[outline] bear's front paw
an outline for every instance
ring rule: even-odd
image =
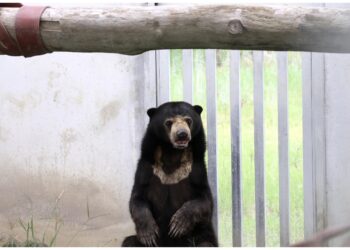
[[[177,211],[172,217],[170,224],[169,236],[174,238],[182,236],[188,233],[192,230],[194,226],[193,219],[188,210],[184,207],[183,207]]]
[[[159,229],[155,221],[144,222],[143,224],[136,227],[137,235],[137,237],[142,244],[149,247],[156,246],[157,246],[157,242],[156,241],[159,233]]]

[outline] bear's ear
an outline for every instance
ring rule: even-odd
[[[203,109],[202,107],[198,105],[194,105],[193,107],[196,112],[200,115],[202,113]]]
[[[147,114],[151,119],[152,117],[155,113],[157,109],[155,108],[151,108],[147,110]]]

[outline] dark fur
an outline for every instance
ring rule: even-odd
[[[149,109],[147,113],[150,117],[150,122],[142,142],[141,155],[137,168],[129,206],[131,215],[135,224],[137,235],[128,237],[124,239],[122,246],[218,246],[211,220],[213,207],[213,201],[208,182],[204,157],[206,148],[205,143],[205,136],[200,114],[203,109],[199,106],[193,106],[184,102],[170,102],[162,105],[158,108]],[[168,162],[164,166],[166,172],[177,166],[178,157],[181,153],[181,149],[174,149],[170,142],[164,126],[164,120],[177,115],[190,116],[193,121],[191,132],[192,138],[188,147],[192,150],[193,156],[192,170],[188,177],[173,185],[166,185],[161,183],[159,178],[153,174],[152,166],[155,162],[154,155],[156,147],[160,146],[163,152],[162,159]]]

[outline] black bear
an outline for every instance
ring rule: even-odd
[[[137,234],[125,238],[122,245],[135,247],[148,246],[178,247],[189,246],[218,246],[212,223],[213,200],[208,181],[204,157],[206,148],[204,131],[200,115],[202,111],[201,107],[197,105],[193,106],[185,102],[168,102],[156,108],[152,108],[147,111],[150,121],[143,139],[141,149],[141,156],[138,163],[129,205],[131,216],[135,224]]]

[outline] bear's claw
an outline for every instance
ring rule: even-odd
[[[137,231],[137,236],[140,242],[144,245],[149,246],[147,247],[157,246],[157,244],[156,240],[158,236],[159,233],[158,232],[159,230],[157,225],[154,221],[153,223],[146,223],[148,224],[141,228],[138,228]]]
[[[187,233],[192,230],[193,226],[192,224],[193,224],[190,218],[187,214],[187,213],[182,210],[184,209],[180,209],[174,214],[170,222],[170,225],[169,236],[173,238],[178,237],[179,237],[186,234]]]

